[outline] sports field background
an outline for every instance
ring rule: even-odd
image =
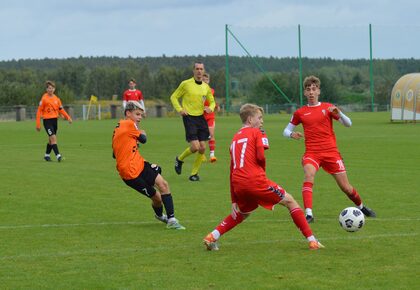
[[[314,188],[314,212],[316,220],[312,227],[316,235],[327,248],[319,251],[308,251],[306,242],[292,222],[286,209],[278,206],[273,213],[259,208],[251,217],[220,240],[220,252],[207,252],[202,244],[202,238],[230,212],[228,147],[233,134],[241,126],[238,115],[217,118],[216,133],[218,162],[204,164],[200,173],[202,181],[193,183],[188,180],[193,158],[187,159],[180,177],[173,170],[174,157],[187,147],[180,118],[144,119],[142,125],[148,135],[148,142],[139,149],[147,160],[161,165],[174,197],[176,214],[187,231],[171,231],[155,219],[149,201],[125,185],[116,172],[111,147],[111,136],[117,120],[75,122],[71,125],[63,121],[59,122],[58,145],[66,161],[48,163],[42,160],[48,135],[43,131],[35,132],[35,122],[0,122],[0,289],[418,289],[419,282],[420,182],[420,128],[418,124],[389,123],[389,113],[348,113],[354,123],[350,129],[335,123],[339,147],[347,167],[350,181],[358,190],[365,203],[377,212],[378,218],[368,219],[363,229],[356,233],[346,233],[338,226],[338,213],[352,204],[338,188],[331,177],[320,170]],[[300,159],[304,149],[303,141],[285,139],[281,134],[291,116],[283,114],[266,116],[265,125],[271,149],[266,151],[268,176],[279,183],[301,203],[300,189],[303,176]]]

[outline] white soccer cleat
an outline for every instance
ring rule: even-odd
[[[166,215],[164,213],[163,215],[159,217],[160,216],[155,215],[155,218],[160,221],[166,224],[168,223],[168,219]]]
[[[167,229],[183,230],[187,229],[179,223],[177,219],[173,218],[175,219],[172,219],[168,220],[167,225]]]

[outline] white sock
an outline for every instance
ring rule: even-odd
[[[356,206],[357,208],[361,210],[363,207],[363,203],[359,204],[361,205]]]
[[[306,208],[305,211],[305,215],[313,216],[312,209],[310,208]]]
[[[45,154],[45,157],[50,157],[50,154]]]
[[[176,218],[173,217],[168,219],[168,223],[176,222],[177,221]]]
[[[214,151],[210,151],[210,157],[214,157],[215,156]]]
[[[306,239],[309,241],[307,242],[316,241],[316,237],[315,239],[314,235],[312,235]]]
[[[220,232],[217,230],[213,230],[212,233],[213,236],[217,241],[220,237]]]

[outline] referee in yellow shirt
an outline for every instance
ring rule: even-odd
[[[178,175],[181,174],[183,162],[185,158],[197,152],[198,153],[194,162],[191,174],[189,178],[190,181],[200,181],[198,173],[202,163],[206,147],[206,143],[209,139],[210,135],[207,123],[203,116],[203,112],[211,113],[215,107],[215,103],[210,86],[201,80],[205,71],[203,62],[195,62],[193,68],[193,77],[182,82],[173,93],[170,98],[175,109],[182,117],[185,129],[186,139],[190,146],[183,151],[180,155],[176,157],[175,164],[175,170]],[[208,107],[204,107],[204,98],[208,100],[210,104]]]

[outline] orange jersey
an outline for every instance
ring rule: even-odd
[[[140,154],[138,150],[138,138],[141,133],[136,124],[131,120],[120,120],[120,121],[114,131],[112,142],[112,146],[114,155],[117,163],[116,167],[121,177],[126,180],[130,180],[138,177],[143,170],[144,166],[144,158]]]
[[[55,95],[50,96],[46,92],[42,97],[37,111],[36,120],[36,127],[40,129],[40,121],[41,117],[44,119],[48,119],[57,118],[60,114],[64,116],[67,120],[71,120],[70,116],[67,113],[63,108],[62,105],[61,100]]]

